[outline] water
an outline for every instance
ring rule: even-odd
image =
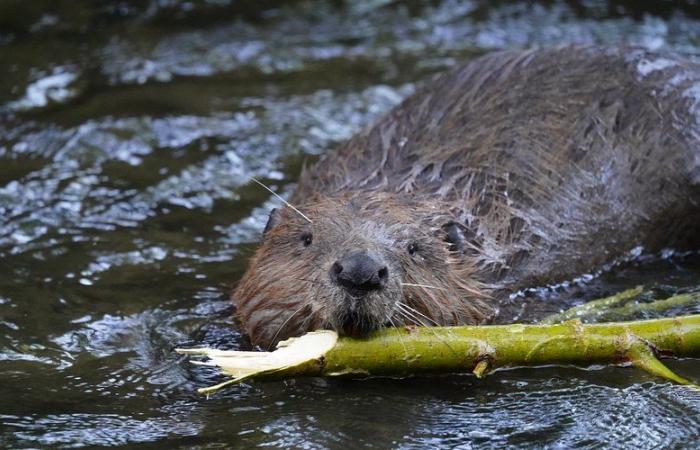
[[[595,448],[605,444],[630,448],[694,447],[700,436],[700,396],[630,368],[548,368],[502,371],[482,381],[469,376],[352,380],[307,379],[242,384],[206,400],[194,388],[221,380],[214,371],[192,366],[172,352],[173,347],[204,343],[222,348],[241,348],[247,345],[232,319],[227,294],[243,270],[275,199],[246,180],[257,175],[284,193],[290,193],[301,165],[373,121],[430,76],[494,48],[556,45],[567,42],[636,43],[654,49],[672,49],[696,58],[700,51],[700,5],[681,1],[676,8],[656,2],[548,2],[512,5],[501,2],[347,2],[109,1],[98,3],[39,1],[0,2],[0,254],[0,447],[16,448],[144,445],[149,448],[337,448],[514,447]],[[643,283],[658,297],[700,288],[700,258],[694,255],[636,261],[607,272],[584,285],[514,300],[503,314],[527,323],[563,307]],[[698,360],[670,362],[681,375],[700,380]],[[671,314],[700,312],[689,306]]]

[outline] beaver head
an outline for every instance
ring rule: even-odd
[[[484,286],[474,279],[474,265],[470,263],[469,246],[464,227],[459,224],[447,206],[433,200],[407,198],[385,193],[351,193],[346,191],[338,195],[317,196],[298,207],[299,212],[289,207],[272,210],[261,244],[233,295],[239,316],[253,342],[268,347],[280,340],[316,329],[333,329],[344,335],[360,336],[384,326],[411,324],[442,325],[480,323],[493,311],[483,300],[489,296]]]

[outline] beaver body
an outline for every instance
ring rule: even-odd
[[[700,66],[680,58],[633,49],[570,48],[500,52],[486,55],[432,81],[370,128],[362,132],[306,170],[291,201],[302,214],[286,207],[272,214],[263,242],[233,296],[241,319],[253,341],[264,345],[317,328],[330,328],[356,336],[381,326],[411,323],[445,325],[482,323],[490,318],[499,299],[524,288],[561,282],[597,269],[639,247],[651,252],[664,248],[691,248],[700,245]]]

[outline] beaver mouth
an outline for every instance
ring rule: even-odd
[[[339,324],[337,331],[342,335],[353,337],[363,337],[379,328],[380,322],[377,321],[375,317],[365,312],[357,311],[347,311],[343,316]]]

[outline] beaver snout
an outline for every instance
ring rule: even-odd
[[[330,271],[330,277],[333,282],[347,290],[351,294],[355,296],[362,296],[368,292],[381,289],[386,285],[388,278],[388,268],[379,258],[364,250],[356,251],[344,257],[339,259],[332,264]]]

